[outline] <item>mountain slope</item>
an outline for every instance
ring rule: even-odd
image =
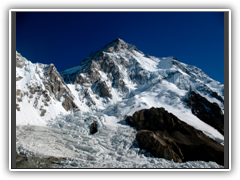
[[[62,78],[61,77],[53,64],[47,65],[42,64],[38,63],[34,64],[24,58],[18,53],[16,53],[16,107],[17,111],[16,118],[16,124],[39,124],[46,125],[46,120],[53,119],[60,113],[67,114],[67,111],[78,111],[79,109],[74,102],[74,97]]]

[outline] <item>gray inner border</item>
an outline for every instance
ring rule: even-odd
[[[229,140],[230,142],[229,135],[229,12],[224,12],[224,168],[229,169]]]
[[[12,169],[16,168],[16,12],[11,12],[11,31],[10,29],[11,35],[11,167]]]
[[[8,30],[11,34],[11,83],[11,88],[12,86],[11,93],[11,143],[11,150],[9,150],[11,154],[11,169],[16,169],[16,87],[16,33],[16,11],[12,11],[11,14],[11,29]],[[229,157],[230,159],[229,152],[229,140],[230,142],[229,135],[229,11],[224,11],[224,169],[229,169]],[[200,12],[210,12],[208,11],[197,11]],[[186,11],[189,12],[197,12],[195,11]],[[144,12],[142,11],[134,11],[137,12]],[[63,12],[61,11],[54,11],[57,12]],[[90,12],[94,12],[96,11],[92,11]],[[168,12],[172,12],[174,11],[170,11]]]

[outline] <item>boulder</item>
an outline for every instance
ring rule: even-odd
[[[198,130],[177,118],[176,116],[170,113],[163,108],[156,108],[152,107],[151,109],[144,109],[136,112],[131,116],[127,116],[126,119],[129,125],[137,128],[136,138],[139,144],[140,148],[148,150],[153,155],[160,158],[164,158],[169,160],[173,159],[175,162],[198,161],[196,160],[208,161],[212,161],[216,162],[221,165],[224,165],[224,147],[219,143],[207,136],[202,132]]]
[[[97,128],[97,122],[95,120],[91,125],[90,129],[90,133],[93,134],[94,134],[98,131]]]

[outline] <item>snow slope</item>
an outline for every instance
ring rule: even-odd
[[[38,63],[34,64],[27,60],[18,53],[16,53],[16,57],[17,57],[16,61],[17,65],[16,70],[16,102],[17,106],[16,115],[16,124],[46,125],[46,121],[51,119],[55,119],[56,116],[60,114],[67,114],[71,113],[69,112],[62,105],[65,99],[65,97],[58,98],[52,91],[49,91],[50,78],[46,74],[49,69],[52,69],[52,72],[56,71],[55,67],[51,64],[52,65],[46,65]],[[71,93],[65,83],[62,83],[59,77],[53,84],[58,82],[63,89],[65,88],[66,93],[63,95],[67,95],[71,96]],[[60,94],[57,91],[56,94]]]

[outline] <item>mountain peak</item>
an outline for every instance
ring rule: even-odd
[[[119,38],[117,38],[115,39],[106,45],[105,47],[108,46],[108,47],[111,46],[117,46],[123,44],[128,44],[126,42]]]
[[[122,39],[118,38],[117,38],[113,40],[113,42],[124,43],[125,43]]]
[[[117,38],[115,39],[103,47],[101,51],[109,52],[109,53],[122,51],[125,50],[139,50],[134,45],[126,43],[125,41],[119,38]]]
[[[112,42],[125,42],[121,39],[119,38],[115,38],[117,39],[112,40]]]

